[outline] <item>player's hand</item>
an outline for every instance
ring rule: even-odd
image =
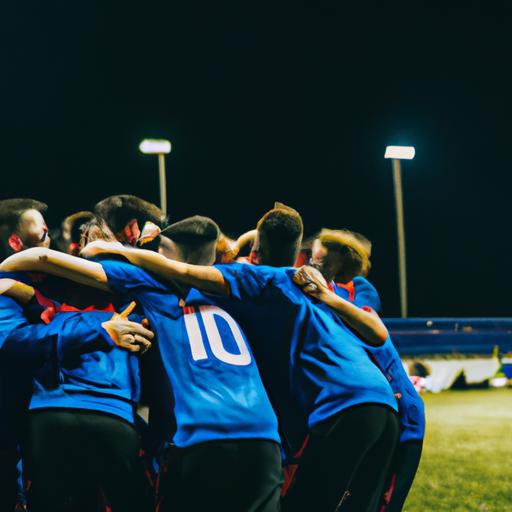
[[[82,257],[93,257],[99,254],[106,253],[110,253],[114,254],[121,250],[125,247],[119,242],[109,242],[101,240],[96,240],[86,245],[80,253]]]
[[[154,337],[154,333],[141,324],[128,320],[128,316],[133,310],[136,302],[132,302],[121,314],[115,313],[110,320],[102,323],[102,325],[111,337],[115,345],[131,352],[138,352],[145,353],[151,346],[151,341]]]
[[[0,295],[4,295],[9,297],[15,300],[21,304],[27,304],[32,298],[35,294],[34,288],[28,285],[13,279],[9,278],[0,278]]]
[[[303,266],[298,269],[293,278],[293,282],[305,293],[317,299],[321,299],[323,295],[330,292],[330,291],[324,278],[318,270],[309,266]]]
[[[221,233],[217,241],[216,250],[220,257],[221,263],[232,263],[237,256],[240,250],[238,246],[237,241],[231,239],[225,235]]]

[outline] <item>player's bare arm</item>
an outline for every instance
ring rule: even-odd
[[[11,298],[15,300],[19,303],[23,305],[28,303],[32,298],[35,294],[34,288],[26,284],[20,282],[16,280],[9,278],[0,278],[0,294]]]
[[[178,281],[184,284],[207,292],[224,295],[229,295],[230,291],[228,283],[224,279],[222,273],[214,267],[189,264],[172,260],[152,251],[140,249],[135,249],[118,244],[101,241],[95,241],[88,245],[82,253],[84,256],[89,257],[102,253],[116,254],[124,256],[130,262],[165,280],[173,280]]]
[[[107,283],[107,277],[100,264],[46,248],[36,247],[22,251],[11,256],[4,261],[0,266],[0,270],[5,271],[23,271],[42,272],[69,279],[78,283],[107,291],[111,290]]]
[[[388,336],[388,331],[379,316],[375,311],[362,309],[348,301],[337,295],[329,289],[325,280],[320,272],[312,267],[307,266],[303,266],[296,273],[294,277],[294,283],[300,287],[305,293],[324,303],[328,306],[350,326],[367,343],[374,346],[381,346],[386,340]]]
[[[128,317],[135,307],[134,301],[132,304],[119,314],[115,313],[110,320],[102,323],[102,327],[106,330],[115,345],[131,352],[140,352],[145,353],[151,346],[151,341],[154,336],[153,332],[138,323],[130,321]],[[10,278],[0,278],[0,294],[12,298],[22,305],[27,304],[35,294],[34,288],[26,284]]]

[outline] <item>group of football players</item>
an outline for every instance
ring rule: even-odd
[[[104,199],[90,212],[78,212],[66,218],[50,245],[50,233],[44,218],[46,205],[34,199],[7,199],[0,202],[0,511],[69,512],[223,511],[228,512],[314,511],[401,511],[420,462],[425,426],[423,402],[413,387],[379,314],[381,299],[366,277],[370,268],[371,243],[361,235],[345,229],[326,229],[305,241],[300,213],[278,202],[254,227],[237,238],[226,237],[212,219],[197,215],[169,224],[160,208],[136,196],[119,195]]]

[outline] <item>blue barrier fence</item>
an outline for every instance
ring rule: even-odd
[[[406,319],[386,318],[384,322],[398,351],[402,356],[425,355],[447,355],[452,354],[477,355],[491,355],[496,345],[502,353],[512,352],[512,318],[412,318]]]

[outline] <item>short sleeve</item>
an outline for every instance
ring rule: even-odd
[[[380,314],[381,309],[381,303],[379,295],[375,287],[367,280],[363,277],[358,276],[353,279],[355,293],[354,304],[362,308],[368,307]]]
[[[14,300],[8,297],[2,296],[0,294],[0,348],[1,348],[6,338],[8,337],[12,330],[22,325],[27,324],[27,321],[23,314],[23,308]]]
[[[158,281],[143,269],[124,261],[110,260],[101,260],[100,262],[107,277],[108,283],[112,290],[120,294],[127,293],[136,289],[145,288],[160,290],[164,291],[168,288]]]
[[[270,267],[255,266],[250,264],[234,263],[232,264],[223,264],[214,266],[219,270],[230,287],[231,296],[236,299],[244,299],[259,297],[269,282],[273,277]]]

